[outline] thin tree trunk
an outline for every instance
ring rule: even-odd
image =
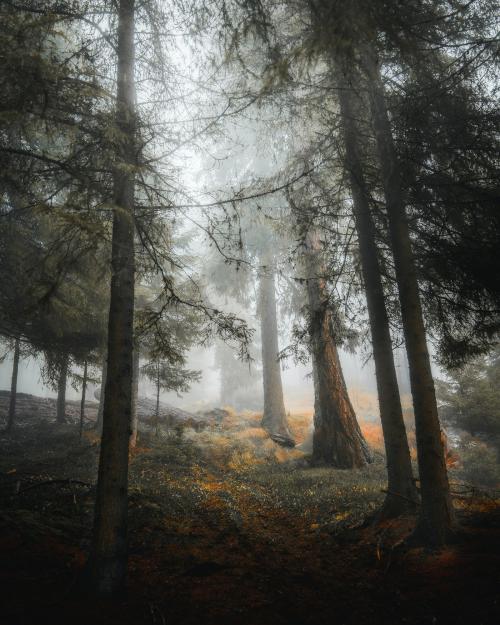
[[[160,363],[158,360],[157,364],[157,368],[156,391],[156,403],[155,416],[156,420],[155,435],[157,437],[159,436],[160,424]]]
[[[358,139],[359,133],[355,119],[358,108],[355,103],[352,81],[347,74],[348,68],[344,68],[344,78],[339,71],[339,98],[343,127],[346,162],[353,198],[353,209],[357,234],[362,273],[368,309],[376,376],[381,421],[385,445],[388,479],[388,491],[380,515],[381,519],[397,516],[416,506],[410,502],[418,502],[418,496],[413,477],[410,453],[398,386],[389,324],[376,241],[376,231],[371,211],[368,192],[365,181]]]
[[[20,340],[16,338],[14,347],[13,364],[11,382],[11,387],[9,407],[8,418],[7,431],[11,431],[15,422],[16,412],[17,388],[20,353]]]
[[[85,403],[87,383],[88,364],[86,359],[84,362],[84,367],[82,385],[82,390],[80,410],[80,418],[79,437],[81,440],[83,433],[83,427],[85,415]]]
[[[280,363],[278,357],[279,352],[275,284],[275,278],[272,263],[268,263],[260,277],[259,300],[259,312],[261,328],[262,357],[263,369],[264,409],[261,425],[274,441],[282,445],[293,447],[295,443],[287,422],[283,394]]]
[[[99,399],[99,403],[96,423],[95,424],[95,428],[100,435],[102,432],[103,416],[104,408],[105,390],[107,375],[107,353],[103,360],[101,372],[101,383]]]
[[[137,407],[139,384],[139,375],[140,353],[138,347],[134,346],[133,363],[133,379],[132,386],[131,425],[130,448],[135,448],[137,444],[138,432],[138,412]]]
[[[377,62],[371,50],[365,47],[363,51],[363,63],[366,71],[371,112],[382,174],[387,210],[390,240],[394,258],[404,332],[409,364],[411,388],[414,408],[418,459],[422,501],[420,517],[415,537],[436,545],[444,544],[454,529],[455,517],[452,505],[434,387],[416,272],[408,226],[400,167],[396,153],[386,105],[384,91]]]
[[[66,404],[66,397],[67,377],[69,361],[69,355],[64,353],[61,363],[58,382],[58,391],[56,409],[56,421],[58,424],[62,424],[66,423],[66,416],[65,412]]]
[[[307,289],[310,318],[310,337],[312,353],[315,394],[315,405],[313,447],[313,463],[326,464],[341,468],[361,467],[372,460],[371,453],[359,427],[354,410],[349,398],[339,358],[333,330],[333,320],[328,301],[321,259],[322,246],[317,229],[307,232],[305,243],[305,255],[307,274]]]
[[[117,74],[117,103],[116,122],[120,137],[116,147],[116,160],[114,170],[114,202],[112,244],[112,270],[108,332],[108,365],[104,404],[103,427],[100,455],[93,534],[89,565],[90,584],[99,595],[111,595],[123,590],[127,569],[127,537],[128,469],[133,367],[134,327],[134,210],[136,151],[135,139],[134,40],[135,0],[120,0],[118,9]]]

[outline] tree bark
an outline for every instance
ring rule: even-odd
[[[66,404],[66,397],[67,377],[69,361],[69,355],[64,353],[61,363],[58,382],[58,391],[56,407],[56,423],[61,424],[66,423],[66,416],[65,412]]]
[[[400,301],[402,320],[410,372],[410,382],[414,408],[419,472],[422,502],[418,525],[414,537],[430,544],[444,545],[455,527],[455,517],[452,505],[432,374],[416,272],[406,212],[401,172],[395,148],[385,100],[385,96],[377,61],[372,50],[365,45],[362,51],[362,61],[366,72],[371,112],[381,170],[386,201],[390,240],[393,253]]]
[[[356,124],[356,113],[359,109],[354,100],[354,92],[349,70],[346,66],[342,72],[338,72],[339,98],[343,128],[345,151],[345,163],[349,176],[353,199],[353,207],[365,293],[367,302],[376,375],[380,414],[385,446],[388,478],[388,486],[385,501],[380,513],[379,518],[395,517],[413,508],[418,501],[418,494],[414,482],[409,448],[397,380],[389,322],[381,276],[379,257],[376,242],[376,230],[371,211],[368,191],[364,175],[359,139],[359,131]]]
[[[20,353],[20,340],[16,338],[15,342],[13,358],[13,364],[11,382],[11,388],[9,406],[7,430],[9,433],[12,429],[15,421],[16,413],[17,388]]]
[[[315,406],[312,462],[346,469],[363,466],[372,460],[372,456],[358,424],[354,410],[349,398],[338,354],[334,333],[332,312],[329,306],[321,259],[322,246],[317,229],[312,229],[306,234],[305,245],[305,256],[307,275],[307,289],[310,320],[310,336],[315,394]]]
[[[139,384],[139,375],[140,353],[138,347],[135,345],[133,356],[133,377],[132,388],[131,411],[131,432],[129,444],[130,448],[135,448],[137,444],[138,432],[138,414],[137,407]]]
[[[132,392],[134,332],[134,211],[136,148],[135,140],[136,126],[135,113],[134,58],[135,0],[120,0],[118,10],[117,85],[116,123],[120,138],[116,146],[114,170],[114,200],[112,246],[112,270],[108,332],[108,364],[104,403],[103,425],[96,498],[95,516],[89,566],[90,584],[98,595],[114,595],[123,590],[126,579],[127,556],[128,465]]]
[[[101,374],[101,384],[97,417],[95,428],[100,435],[102,432],[102,428],[104,407],[105,389],[107,376],[107,353],[103,360]]]
[[[80,410],[80,418],[79,435],[80,440],[83,434],[83,428],[85,413],[85,403],[87,383],[88,365],[87,360],[84,360],[84,367],[82,385],[82,390]]]
[[[279,351],[274,268],[269,261],[261,273],[259,291],[259,311],[261,330],[264,402],[264,410],[261,424],[273,440],[281,445],[293,447],[295,442],[288,426],[283,396],[280,362],[278,358]]]

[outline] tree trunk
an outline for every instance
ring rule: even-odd
[[[90,583],[99,595],[113,595],[123,590],[126,578],[127,558],[128,466],[132,392],[134,333],[134,210],[136,151],[135,139],[134,38],[135,0],[120,0],[118,9],[117,86],[116,124],[120,136],[115,149],[116,159],[114,166],[114,202],[112,244],[112,270],[108,332],[108,364],[104,403],[103,426],[97,486],[95,516],[89,565]]]
[[[155,436],[159,438],[160,424],[160,362],[158,359],[157,366],[156,392],[155,424],[156,422],[155,430]]]
[[[371,453],[359,427],[354,410],[350,401],[342,371],[334,336],[332,312],[329,307],[321,259],[322,247],[318,232],[315,228],[307,233],[305,243],[305,256],[307,275],[307,289],[310,318],[310,335],[315,393],[315,405],[313,447],[313,463],[326,464],[341,468],[361,467],[372,460]]]
[[[382,281],[376,239],[376,231],[371,211],[368,192],[364,176],[361,154],[358,139],[359,131],[356,125],[356,113],[359,108],[355,105],[353,85],[345,67],[344,76],[339,71],[339,98],[343,127],[346,166],[349,176],[353,199],[353,207],[365,293],[367,302],[374,358],[381,421],[384,438],[388,477],[388,492],[380,514],[381,518],[395,517],[415,507],[418,497],[413,477],[409,447],[400,398],[393,353],[393,349]]]
[[[362,58],[367,77],[370,105],[382,175],[387,208],[390,240],[393,253],[410,374],[411,389],[414,408],[418,459],[422,501],[420,517],[415,537],[430,544],[441,545],[446,542],[455,525],[455,517],[452,505],[437,408],[435,393],[419,291],[406,213],[401,172],[393,140],[385,99],[384,91],[377,62],[371,50],[364,47]]]
[[[9,407],[8,418],[7,431],[11,431],[14,424],[16,413],[17,387],[20,353],[20,340],[16,338],[14,347],[13,364],[11,382],[11,387]]]
[[[66,396],[67,378],[69,359],[69,355],[64,353],[61,363],[58,382],[58,391],[56,409],[56,423],[62,424],[66,423],[66,416],[65,412],[66,404]]]
[[[280,363],[278,357],[279,352],[278,343],[278,334],[274,270],[270,262],[264,269],[260,277],[259,300],[259,311],[261,330],[264,401],[264,410],[261,425],[275,442],[285,446],[293,447],[295,442],[288,426],[284,404]]]
[[[83,428],[85,413],[85,402],[87,382],[88,366],[87,359],[84,362],[84,367],[82,385],[82,390],[80,410],[80,420],[79,437],[81,440],[83,433]]]
[[[137,405],[139,385],[139,375],[140,353],[138,347],[135,345],[133,356],[133,376],[132,389],[131,412],[131,433],[129,446],[131,448],[135,448],[137,444],[138,432],[138,418]]]
[[[103,360],[101,374],[101,384],[97,417],[95,428],[100,435],[102,432],[102,428],[104,407],[105,389],[107,376],[107,353]]]

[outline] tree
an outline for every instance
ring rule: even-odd
[[[114,594],[122,589],[125,581],[127,561],[127,507],[128,463],[132,393],[133,359],[134,275],[134,235],[135,167],[137,162],[134,61],[135,0],[120,0],[117,12],[117,76],[116,125],[121,140],[117,143],[114,167],[114,180],[112,254],[112,269],[108,331],[108,362],[104,403],[103,422],[92,546],[89,561],[90,583],[99,594]]]
[[[88,362],[86,359],[84,362],[84,366],[82,382],[81,407],[80,405],[80,423],[79,436],[81,440],[83,433],[83,427],[85,415],[85,408],[86,392],[88,377]]]
[[[391,92],[392,126],[399,158],[404,165],[403,174],[412,235],[415,241],[414,251],[424,312],[428,326],[436,338],[437,353],[442,364],[452,368],[473,356],[488,351],[495,342],[499,327],[499,277],[494,264],[499,241],[500,223],[495,200],[500,183],[496,158],[499,149],[498,138],[494,130],[498,125],[498,108],[480,77],[470,73],[472,68],[462,68],[458,61],[452,64],[447,56],[428,53],[415,67],[406,70],[404,81],[405,97]],[[485,63],[481,56],[477,62]],[[465,71],[463,79],[457,78]]]
[[[99,391],[99,402],[97,416],[95,426],[96,431],[100,434],[102,433],[102,424],[104,404],[105,391],[107,372],[107,355],[104,355],[102,359],[101,368],[101,383]]]
[[[365,178],[359,139],[360,134],[356,126],[359,110],[354,100],[355,94],[359,92],[352,83],[353,75],[346,63],[344,67],[338,66],[337,73],[339,86],[338,95],[342,120],[345,151],[345,163],[351,186],[353,208],[364,287],[368,308],[371,335],[375,365],[380,414],[385,444],[388,478],[388,492],[380,514],[384,517],[396,516],[414,506],[417,501],[417,494],[413,477],[410,454],[397,380],[389,322],[381,273],[379,254],[376,242],[376,229],[371,212],[369,192]]]
[[[262,265],[259,281],[259,289],[258,310],[260,322],[261,334],[263,376],[264,394],[264,409],[261,423],[263,428],[268,431],[272,439],[283,445],[293,447],[295,443],[288,426],[284,402],[281,375],[281,366],[279,358],[278,333],[276,305],[276,297],[274,260],[271,253],[267,250],[262,257]]]
[[[143,284],[140,288],[135,351],[137,362],[137,372],[144,375],[155,385],[156,397],[155,419],[156,423],[156,437],[160,431],[160,391],[174,391],[178,394],[188,391],[192,383],[200,379],[201,371],[186,369],[186,356],[190,348],[198,343],[203,320],[198,311],[193,310],[187,313],[173,302],[165,302],[156,282],[152,281],[147,289]],[[177,292],[188,296],[190,286],[179,284]],[[141,355],[146,362],[139,367],[139,359]],[[152,318],[154,323],[149,323]]]
[[[69,364],[69,354],[65,352],[62,353],[59,361],[57,387],[56,417],[56,423],[60,425],[66,423],[66,400],[67,380]]]
[[[138,404],[140,369],[140,354],[138,346],[135,344],[133,355],[133,368],[132,385],[131,408],[130,439],[129,444],[130,448],[135,448],[137,444],[138,432]]]
[[[20,326],[30,327],[29,336],[39,348],[73,356],[71,340],[78,332],[58,336],[49,322],[59,318],[50,311],[66,304],[61,297],[53,298],[63,284],[70,282],[66,268],[90,251],[95,251],[110,234],[108,216],[113,215],[106,387],[104,394],[103,428],[93,540],[88,569],[90,585],[100,594],[112,594],[124,586],[126,567],[128,445],[132,407],[135,232],[143,261],[160,276],[163,301],[158,310],[152,310],[147,322],[151,326],[160,321],[164,305],[174,304],[205,316],[199,340],[209,340],[216,332],[223,338],[235,337],[244,352],[250,333],[242,319],[207,305],[194,288],[187,301],[180,298],[164,266],[177,264],[164,242],[166,229],[160,227],[176,211],[175,200],[188,197],[181,184],[172,186],[174,167],[159,152],[160,143],[173,140],[169,133],[158,131],[163,108],[151,104],[155,90],[165,98],[167,75],[174,72],[165,62],[164,37],[157,26],[165,16],[160,2],[123,0],[111,8],[99,2],[41,2],[33,0],[20,6],[9,1],[6,8],[8,36],[1,40],[12,62],[2,66],[2,79],[8,88],[2,91],[8,106],[2,107],[0,145],[2,167],[2,214],[8,215],[0,232],[2,242],[12,243],[5,254],[1,247],[2,275],[9,288],[1,290],[0,319],[3,334],[15,337],[21,333]],[[48,263],[50,281],[37,273],[33,286],[17,298],[26,264],[16,269],[16,256],[22,258],[26,250]],[[28,205],[40,223],[45,215],[49,245],[43,249],[34,218],[27,229],[21,217]],[[141,62],[141,83],[148,100],[142,104],[140,123],[135,108],[135,58]],[[10,133],[5,120],[21,111],[21,120]],[[190,131],[185,141],[175,141],[174,152],[191,139],[191,123],[183,123]],[[24,98],[23,87],[36,76],[29,98]],[[9,236],[13,230],[23,233],[23,246]],[[27,31],[31,50],[27,56],[22,54]],[[151,30],[135,28],[137,13],[141,23],[151,25]],[[151,158],[143,158],[145,146],[149,146]],[[24,201],[17,207],[17,200],[11,186]],[[134,36],[140,53],[134,58]],[[66,312],[76,314],[73,306],[66,306]],[[116,85],[116,99],[112,97],[112,86]],[[151,52],[159,62],[151,63]],[[51,338],[58,337],[54,347]]]
[[[20,355],[21,350],[20,347],[20,341],[17,337],[14,342],[13,363],[11,381],[11,387],[9,405],[8,416],[7,431],[10,432],[14,425],[16,414],[16,406],[17,390],[18,374]]]
[[[239,304],[248,308],[252,305],[251,286],[254,280],[257,282],[257,294],[255,298],[255,310],[260,330],[263,391],[263,413],[261,425],[268,433],[272,440],[282,445],[293,447],[295,443],[287,421],[282,382],[280,359],[276,280],[283,238],[266,221],[266,215],[259,212],[254,214],[244,206],[236,214],[239,230],[239,238],[237,256],[226,259],[216,252],[209,269],[212,286],[218,295],[232,298]],[[273,214],[272,205],[268,213]]]
[[[361,467],[373,459],[357,422],[356,416],[348,395],[335,341],[335,322],[325,285],[324,273],[321,258],[322,245],[319,230],[310,228],[305,237],[306,276],[309,311],[309,330],[312,352],[315,396],[314,433],[313,440],[313,461],[332,465],[339,468]]]
[[[416,427],[417,449],[422,502],[418,525],[415,536],[421,535],[426,541],[439,545],[445,543],[454,529],[455,519],[452,505],[432,374],[418,285],[416,268],[413,255],[404,198],[404,191],[399,162],[395,149],[377,62],[371,50],[365,48],[363,55],[363,64],[366,72],[370,105],[383,182],[392,252],[394,256],[395,270],[401,308],[401,315],[407,350]]]

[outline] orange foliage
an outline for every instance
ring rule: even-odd
[[[376,422],[362,422],[360,425],[363,434],[369,446],[373,449],[380,451],[384,451],[384,443],[382,429],[380,423]]]
[[[259,427],[248,427],[235,433],[234,436],[237,440],[244,440],[257,441],[262,440],[268,437],[268,435],[265,430]]]

